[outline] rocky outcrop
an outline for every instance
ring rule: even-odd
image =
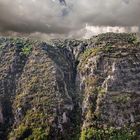
[[[83,98],[84,98],[82,106],[83,117],[82,136],[83,139],[114,139],[112,140],[118,139],[122,140],[123,139],[138,139],[134,136],[138,135],[139,131],[140,118],[139,117],[139,109],[140,105],[139,94],[140,89],[139,89],[140,75],[139,71],[140,65],[139,57],[140,53],[139,43],[131,36],[116,35],[110,36],[111,34],[103,35],[99,36],[99,41],[97,45],[95,44],[94,48],[88,49],[84,52],[80,60],[79,69],[79,73],[81,81],[81,90],[83,94]]]
[[[51,43],[47,43],[26,39],[0,38],[0,139],[5,140],[22,140],[26,139],[31,140],[79,140],[77,139],[86,140],[132,140],[139,139],[140,121],[140,91],[139,87],[140,81],[140,59],[139,61],[140,49],[139,40],[135,34],[115,34],[109,33],[96,36],[88,40],[52,40]]]

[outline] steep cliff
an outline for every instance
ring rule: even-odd
[[[3,140],[59,140],[95,140],[139,140],[140,126],[140,57],[140,45],[139,40],[135,34],[117,34],[110,33],[98,35],[88,40],[53,40],[48,43],[26,39],[14,38],[0,38],[0,139]]]

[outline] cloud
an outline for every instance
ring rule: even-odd
[[[128,27],[129,26],[125,27],[127,26],[124,27],[120,26],[122,27],[118,26],[113,26],[115,27],[107,26],[92,26],[86,25],[85,29],[85,33],[83,37],[86,38],[90,38],[91,36],[103,33],[113,32],[117,33],[121,33],[128,32],[135,33],[139,32],[139,27],[138,26],[134,26]]]
[[[0,0],[0,32],[7,32],[11,31],[19,33],[30,33],[55,34],[59,34],[68,35],[71,33],[81,32],[82,29],[85,29],[86,25],[98,27],[97,26],[105,27],[106,26],[117,27],[124,27],[126,31],[128,26],[140,26],[140,17],[139,19],[140,11],[140,0],[66,0],[66,3],[62,0],[13,0],[15,1],[7,0]]]

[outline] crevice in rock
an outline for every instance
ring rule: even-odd
[[[32,130],[30,129],[26,129],[23,133],[19,138],[16,139],[19,140],[23,140],[27,138],[31,135],[32,135]]]
[[[80,61],[76,60],[74,55],[71,51],[66,48],[57,47],[53,46],[53,47],[46,44],[43,44],[42,46],[43,48],[56,65],[60,73],[62,73],[63,77],[63,83],[60,79],[62,78],[58,77],[58,87],[64,86],[65,88],[65,90],[63,89],[65,92],[66,89],[70,98],[68,102],[73,106],[67,113],[67,117],[69,118],[69,124],[67,124],[67,127],[63,130],[68,131],[64,133],[67,134],[63,137],[60,138],[62,139],[68,139],[68,135],[70,138],[70,136],[74,138],[78,137],[78,135],[80,135],[81,116],[82,112],[81,110],[80,103],[81,98],[77,92],[79,92],[79,89],[76,88],[80,87],[76,85],[77,71],[77,67]],[[60,112],[60,109],[58,109],[59,114],[62,114],[60,113],[63,109]],[[62,59],[58,59],[58,54],[59,56]],[[64,82],[65,83],[65,87],[63,84]],[[64,62],[60,61],[63,60],[64,60]],[[62,92],[61,90],[60,92]],[[66,104],[67,106],[67,103]]]

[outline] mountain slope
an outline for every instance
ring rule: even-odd
[[[139,109],[140,105],[140,96],[139,92],[140,74],[139,68],[140,66],[140,62],[139,58],[140,50],[139,40],[135,34],[116,34],[111,33],[107,34],[102,34],[87,40],[53,40],[49,44],[32,40],[16,38],[0,38],[0,138],[3,140],[9,139],[10,140],[47,140],[62,140],[71,139],[91,140],[95,139],[104,140],[113,140],[117,139],[121,140],[126,139],[138,139],[140,126],[140,113]]]

